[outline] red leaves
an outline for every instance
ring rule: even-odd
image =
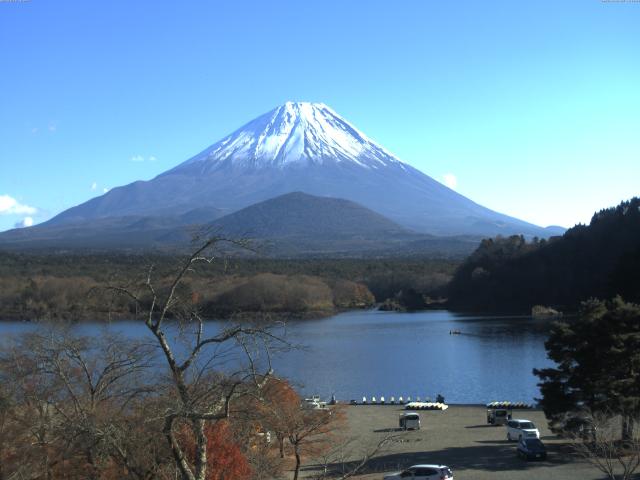
[[[207,480],[247,480],[251,477],[252,471],[246,457],[236,441],[228,422],[223,420],[205,426],[205,433],[207,440]],[[185,426],[181,435],[185,451],[192,460],[195,454],[195,443],[193,435],[189,428]]]
[[[238,444],[234,441],[232,432],[227,421],[221,421],[207,426],[205,432],[208,440],[207,444],[208,454],[208,473],[207,478],[210,480],[242,480],[249,479],[252,473],[248,462],[241,450]]]

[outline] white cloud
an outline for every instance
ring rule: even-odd
[[[93,182],[91,186],[91,190],[94,191],[97,189],[97,182]]]
[[[103,193],[108,193],[110,190],[110,188],[105,188],[107,187],[103,188]]]
[[[30,214],[34,214],[37,212],[37,208],[22,204],[12,197],[8,195],[0,195],[0,214],[15,214],[19,215]]]
[[[39,129],[37,127],[33,127],[31,130],[32,135],[33,134],[37,133]]]
[[[54,124],[49,124],[48,129],[51,132],[55,132],[57,130],[57,126]]]
[[[151,155],[146,158],[142,155],[134,155],[129,159],[133,162],[137,162],[139,163],[147,161],[149,162],[153,162],[157,161],[157,158],[153,155]]]
[[[455,189],[457,185],[457,177],[453,174],[451,173],[447,173],[442,176],[443,183],[448,187],[452,189]]]

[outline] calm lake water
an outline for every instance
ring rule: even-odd
[[[277,356],[273,362],[276,374],[289,378],[308,395],[316,393],[327,399],[334,393],[338,399],[345,400],[385,396],[388,400],[391,396],[432,397],[441,392],[449,403],[483,403],[496,400],[533,402],[540,394],[531,369],[552,365],[546,357],[544,344],[550,325],[549,320],[536,320],[526,317],[495,317],[458,315],[447,311],[432,311],[416,313],[358,311],[344,313],[324,319],[287,322],[284,332],[291,343],[305,347]],[[146,338],[148,334],[140,322],[127,321],[110,324],[107,328],[135,338]],[[20,322],[1,322],[0,335],[5,338],[9,335],[38,328],[36,324]],[[79,333],[86,335],[105,335],[105,326],[101,323],[84,323],[72,327]],[[209,328],[220,329],[222,322],[211,322]],[[449,335],[450,330],[461,330],[461,335]]]

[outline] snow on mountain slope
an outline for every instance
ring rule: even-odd
[[[297,102],[288,102],[250,122],[173,170],[178,171],[184,167],[201,166],[203,172],[210,171],[224,165],[228,166],[253,168],[278,167],[283,168],[290,165],[311,164],[320,165],[326,162],[352,162],[364,168],[376,168],[393,164],[404,165],[400,160],[370,139],[329,107],[321,103]]]

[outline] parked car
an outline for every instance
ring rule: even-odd
[[[542,441],[536,438],[522,438],[518,443],[517,450],[517,454],[521,457],[527,459],[547,459],[547,453],[546,448]]]
[[[419,430],[421,425],[419,413],[402,413],[399,417],[399,428],[406,430]]]
[[[409,479],[414,480],[453,480],[453,473],[449,467],[443,465],[421,464],[412,466],[403,471],[385,475],[383,480]]]
[[[504,425],[512,418],[511,410],[506,408],[487,408],[487,423],[493,425]]]
[[[506,435],[508,442],[513,440],[518,441],[524,438],[533,438],[540,439],[540,432],[532,421],[524,419],[513,419],[508,421],[506,426],[507,430],[507,435]]]

